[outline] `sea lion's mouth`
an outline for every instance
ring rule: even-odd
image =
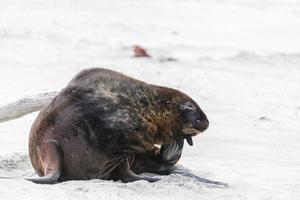
[[[193,137],[199,134],[201,132],[195,129],[186,129],[184,135],[184,139],[186,139],[187,143],[191,146],[193,146],[193,141],[192,137]]]
[[[192,137],[193,137],[199,134],[200,132],[201,131],[191,128],[187,128],[180,134],[176,135],[172,134],[168,139],[159,138],[155,139],[154,147],[155,146],[159,148],[162,146],[160,145],[170,144],[174,143],[174,142],[182,140],[186,140],[188,144],[188,145],[193,146],[193,141]]]

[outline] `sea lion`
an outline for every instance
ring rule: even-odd
[[[189,144],[193,145],[192,137],[206,130],[209,124],[207,117],[194,100],[185,94],[177,90],[169,88],[148,84],[114,71],[101,68],[94,68],[85,70],[75,76],[71,81],[38,115],[31,128],[29,139],[29,155],[35,171],[39,177],[35,178],[28,178],[28,180],[38,183],[46,183],[50,184],[68,180],[83,180],[94,179],[117,180],[128,182],[139,180],[146,180],[150,182],[157,181],[157,178],[138,175],[143,172],[150,172],[160,174],[170,174],[174,170],[173,166],[181,156],[184,140],[185,138]],[[161,144],[161,148],[155,147]]]

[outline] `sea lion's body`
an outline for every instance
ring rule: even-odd
[[[173,108],[177,99],[191,99],[177,90],[151,85],[110,70],[96,68],[82,71],[53,99],[51,103],[40,112],[31,129],[29,140],[29,152],[33,167],[38,175],[46,179],[31,179],[35,182],[46,183],[67,180],[105,179],[122,180],[126,182],[142,179],[134,173],[146,172],[163,173],[180,158],[184,138],[182,134],[183,124],[178,121],[179,114],[177,109]],[[162,151],[153,144],[165,145],[166,152],[174,151],[165,157]],[[143,180],[155,181],[154,179],[148,178]],[[208,122],[203,129],[207,128]]]

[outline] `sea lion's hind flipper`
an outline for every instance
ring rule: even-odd
[[[121,180],[121,181],[126,183],[131,182],[137,181],[140,180],[145,180],[149,182],[154,182],[160,180],[160,179],[152,177],[144,176],[135,174],[130,168],[128,159],[127,159],[119,165],[116,170],[117,170],[117,178]]]
[[[59,171],[54,171],[56,172],[51,172],[44,176],[40,177],[32,177],[26,178],[24,179],[35,183],[42,184],[53,184],[57,183],[57,182],[61,175],[61,172]]]
[[[40,158],[42,171],[44,176],[36,177],[25,178],[26,180],[41,184],[52,184],[57,183],[62,174],[63,158],[63,153],[60,147],[56,141],[54,140],[47,140],[46,143],[42,144],[41,147]]]

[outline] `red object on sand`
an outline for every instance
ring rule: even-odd
[[[135,45],[134,47],[133,45],[134,51],[134,56],[137,57],[150,57],[144,48],[141,47],[137,45]]]

